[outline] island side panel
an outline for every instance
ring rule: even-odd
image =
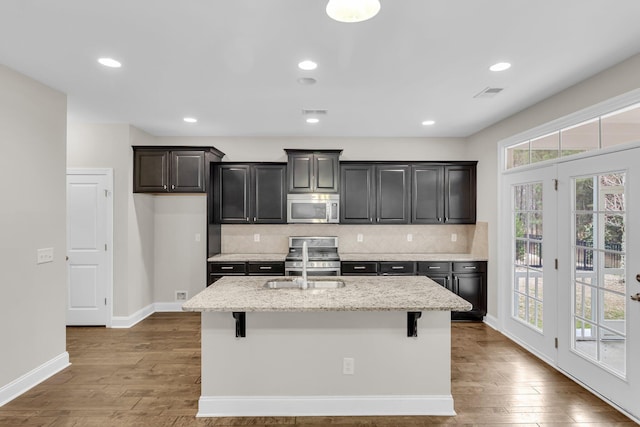
[[[418,322],[418,338],[407,338],[407,312],[327,312],[279,313],[247,312],[246,317],[246,338],[235,338],[235,321],[230,313],[202,312],[202,393],[198,416],[386,415],[454,415],[450,383],[450,313],[446,311],[424,311]],[[355,362],[354,375],[343,375],[343,358],[353,358]]]

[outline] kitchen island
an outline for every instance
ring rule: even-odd
[[[224,277],[183,305],[183,311],[202,311],[202,385],[198,416],[291,416],[314,415],[454,415],[450,369],[451,355],[450,311],[464,311],[472,308],[469,303],[423,276],[389,276],[339,277],[347,286],[335,289],[268,289],[263,286],[270,276]]]

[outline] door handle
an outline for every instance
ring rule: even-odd
[[[640,301],[640,293],[635,293],[637,294],[633,295],[630,296],[631,300],[638,301]]]

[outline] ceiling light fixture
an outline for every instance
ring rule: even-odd
[[[433,120],[426,120],[422,122],[422,125],[425,126],[430,126],[435,124],[435,121]]]
[[[196,123],[198,120],[196,118],[190,117],[185,117],[183,120],[184,122],[189,123]]]
[[[308,71],[315,70],[317,67],[317,63],[313,61],[309,60],[305,60],[298,63],[298,67],[302,70]]]
[[[326,12],[328,16],[337,21],[347,23],[353,23],[365,21],[375,16],[379,11],[381,6],[379,0],[329,0],[326,7]]]
[[[105,57],[103,58],[99,58],[98,61],[101,65],[112,68],[119,68],[123,65],[120,62],[112,58]]]
[[[317,118],[308,118],[307,117],[306,122],[310,124],[315,124],[319,123],[319,119]]]
[[[507,62],[500,62],[493,65],[489,68],[490,70],[495,72],[502,71],[509,69],[511,66],[511,64]]]

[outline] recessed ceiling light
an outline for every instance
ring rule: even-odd
[[[301,70],[310,71],[315,70],[317,67],[317,63],[313,61],[309,60],[304,60],[299,63],[298,66]]]
[[[98,61],[101,65],[112,68],[119,68],[123,65],[120,62],[112,58],[108,58],[104,57],[106,58],[99,58]]]
[[[319,123],[319,119],[317,118],[308,118],[307,117],[306,122],[310,124],[315,124]]]
[[[189,123],[196,123],[198,120],[196,118],[190,117],[186,117],[182,120],[184,120],[184,122]]]
[[[426,120],[422,122],[422,125],[425,126],[430,126],[435,124],[435,121],[433,120]]]
[[[329,0],[326,7],[326,12],[329,17],[339,22],[350,23],[362,22],[375,16],[379,11],[381,6],[379,0]]]
[[[493,65],[489,68],[492,71],[503,71],[509,69],[511,66],[511,64],[507,62],[500,62]]]

